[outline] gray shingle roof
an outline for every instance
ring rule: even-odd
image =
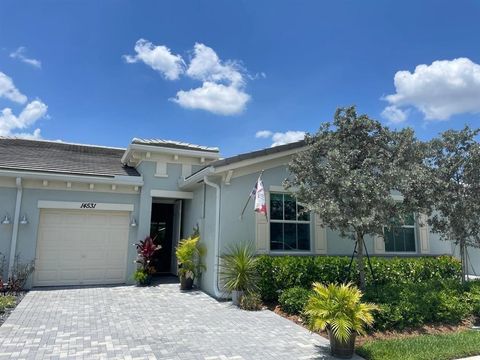
[[[306,146],[305,140],[295,142],[268,148],[262,149],[251,152],[245,153],[222,159],[211,162],[207,165],[196,171],[186,178],[187,179],[192,177],[203,170],[209,167],[217,168],[223,166],[258,157],[268,155],[299,148]]]
[[[306,145],[305,140],[295,142],[286,144],[254,151],[237,155],[223,159],[217,160],[210,163],[209,165],[214,167],[218,167],[222,166],[227,165],[241,161],[251,159],[262,156],[278,153],[289,150],[293,149],[300,148]]]
[[[210,147],[182,142],[175,141],[171,140],[157,139],[145,139],[135,138],[132,140],[132,144],[148,145],[161,147],[181,149],[202,151],[216,153],[220,152],[218,147]]]
[[[112,177],[117,175],[124,176],[140,176],[136,169],[126,166],[121,163],[121,158],[125,151],[124,149],[66,143],[60,142],[0,137],[0,169],[36,171],[82,175],[105,176]]]

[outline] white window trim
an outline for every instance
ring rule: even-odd
[[[269,232],[269,236],[268,243],[269,253],[273,254],[292,255],[312,255],[314,246],[313,239],[314,231],[312,231],[312,220],[313,212],[309,212],[309,221],[301,220],[287,220],[271,219],[271,194],[291,195],[291,192],[289,192],[280,186],[270,186],[269,190],[269,202],[268,207],[269,223],[295,224],[309,224],[309,244],[310,250],[275,250],[271,249],[271,231]],[[302,205],[295,200],[296,202],[296,215],[298,218],[298,205]],[[283,217],[285,217],[285,206],[283,206]],[[270,224],[268,225],[270,228]]]
[[[388,251],[385,246],[384,254],[395,254],[402,255],[417,254],[418,252],[418,241],[417,230],[418,232],[417,225],[417,216],[414,212],[414,221],[413,225],[404,225],[398,226],[396,227],[405,228],[412,228],[414,231],[414,240],[415,250],[413,251]],[[384,236],[383,236],[386,246],[385,233],[385,229],[384,231]]]

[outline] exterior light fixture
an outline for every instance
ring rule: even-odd
[[[27,218],[25,214],[24,214],[21,219],[20,222],[20,224],[25,225],[29,223]]]
[[[5,225],[9,225],[11,222],[9,217],[7,213],[1,223],[1,224]]]
[[[130,226],[132,227],[136,227],[137,225],[136,219],[133,217],[132,216]]]

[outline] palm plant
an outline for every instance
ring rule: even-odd
[[[334,355],[336,350],[346,351],[350,356],[353,355],[354,341],[356,334],[365,334],[365,327],[373,324],[374,320],[372,312],[379,309],[375,304],[361,302],[363,294],[358,288],[350,283],[338,285],[334,284],[324,285],[317,282],[313,284],[313,293],[306,304],[305,313],[308,317],[311,330],[317,331],[326,329],[329,333],[332,351]],[[350,348],[345,350],[345,346]]]
[[[199,235],[196,233],[186,239],[181,240],[176,250],[176,255],[179,268],[179,274],[182,285],[181,288],[185,290],[191,288],[194,279],[201,274],[201,271],[206,267],[202,264],[201,259],[205,253],[205,248],[199,243],[200,239]],[[188,285],[186,282],[188,279]]]
[[[226,253],[221,256],[220,271],[220,275],[224,283],[224,288],[228,291],[233,293],[234,299],[234,303],[238,302],[237,294],[250,293],[254,292],[257,288],[258,279],[259,279],[256,267],[258,259],[255,255],[255,250],[251,244],[243,243],[245,244],[235,244],[228,247]]]

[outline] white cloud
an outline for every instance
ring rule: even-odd
[[[127,63],[134,63],[141,61],[163,74],[168,80],[176,80],[182,75],[202,82],[201,86],[188,90],[181,90],[177,92],[176,96],[169,99],[187,109],[199,109],[226,116],[239,114],[243,111],[251,97],[245,91],[246,78],[252,79],[238,61],[222,61],[212,48],[200,43],[194,45],[193,54],[187,66],[181,55],[173,55],[170,49],[163,45],[157,46],[141,38],[135,45],[136,56],[127,55],[123,56]],[[260,77],[265,77],[265,73],[261,73]]]
[[[41,61],[38,60],[33,58],[29,58],[25,55],[26,51],[26,48],[22,46],[22,47],[17,48],[14,52],[10,53],[10,57],[14,59],[17,59],[25,63],[35,67],[37,68],[41,68]]]
[[[186,91],[182,90],[176,93],[176,97],[172,100],[181,106],[190,109],[200,109],[221,115],[235,115],[241,113],[250,99],[250,95],[244,91],[245,79],[241,66],[236,61],[231,61],[223,62],[212,48],[200,43],[195,43],[193,56],[187,68],[186,75],[193,79],[199,80],[203,82],[202,86],[197,88]]]
[[[26,105],[18,116],[14,115],[10,108],[4,108],[0,113],[0,136],[13,136],[33,139],[34,138],[41,138],[40,129],[36,129],[33,133],[17,133],[17,131],[25,129],[33,125],[38,120],[45,116],[48,108],[46,104],[39,100],[34,100]]]
[[[257,131],[255,135],[256,138],[270,138],[273,134],[273,132],[268,130],[260,130],[262,131]]]
[[[233,115],[241,113],[244,109],[246,104],[249,100],[250,96],[233,86],[228,86],[223,84],[219,84],[211,82],[204,82],[201,87],[186,91],[182,90],[177,92],[176,97],[171,100],[179,104],[180,106],[191,109],[200,109],[221,115]]]
[[[301,131],[294,131],[278,132],[274,132],[267,130],[261,130],[256,133],[255,138],[271,138],[272,142],[271,148],[272,147],[303,140],[307,132]]]
[[[480,113],[480,65],[473,62],[467,58],[459,58],[451,60],[434,61],[431,65],[418,65],[412,73],[408,71],[399,71],[395,74],[394,81],[396,93],[383,98],[396,108],[403,107],[413,107],[422,112],[426,120],[448,120],[452,115],[467,113]],[[385,109],[386,116],[391,115],[398,120],[403,117],[394,111]]]
[[[124,55],[123,57],[127,63],[135,63],[141,61],[155,70],[161,73],[167,80],[176,80],[184,71],[184,66],[185,64],[181,56],[172,54],[171,50],[165,46],[162,45],[156,46],[150,42],[144,39],[139,39],[136,43],[134,49],[137,54],[133,56],[131,55]]]
[[[0,71],[0,99],[2,97],[17,103],[23,104],[27,101],[27,97],[20,92],[15,86],[12,79],[4,73]]]
[[[391,106],[387,106],[382,112],[381,114],[384,118],[388,119],[390,123],[397,124],[399,124],[405,122],[407,117],[407,113],[396,106],[392,105]]]
[[[221,61],[216,53],[212,48],[200,43],[196,43],[194,47],[194,55],[189,64],[186,74],[192,78],[204,81],[221,83],[225,82],[227,85],[231,85],[235,87],[241,87],[244,83],[244,78],[242,74],[242,70],[239,64],[233,61],[229,61],[225,63]]]

